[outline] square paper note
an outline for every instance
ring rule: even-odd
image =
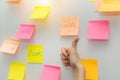
[[[7,38],[4,42],[0,49],[0,53],[1,52],[12,54],[15,54],[18,49],[20,45],[20,40],[12,38]]]
[[[43,63],[44,58],[44,54],[43,47],[42,45],[28,45],[28,58],[27,59],[29,63]]]
[[[94,39],[107,40],[109,39],[109,22],[106,20],[91,20],[93,21],[89,21],[88,32],[88,39]]]
[[[82,62],[85,68],[86,72],[86,80],[98,80],[98,64],[97,60],[82,60]]]
[[[40,80],[60,80],[60,71],[61,71],[60,67],[56,66],[46,65],[44,65],[44,70],[43,68],[42,74]]]
[[[62,18],[61,28],[60,31],[60,35],[63,36],[78,36],[79,34],[79,18],[77,17],[66,17]]]
[[[16,34],[16,38],[23,39],[31,39],[35,30],[35,25],[29,24],[21,24],[19,30],[18,28],[18,32]]]
[[[30,15],[30,19],[33,19],[43,21],[46,19],[50,11],[50,6],[36,6],[35,5],[34,10],[31,16]]]
[[[24,80],[26,67],[26,64],[21,62],[12,62],[10,68],[9,75],[8,76],[8,80]]]
[[[120,11],[120,0],[101,0],[101,4],[99,10],[101,12],[113,12]]]

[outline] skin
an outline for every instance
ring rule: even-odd
[[[65,67],[70,66],[72,68],[74,76],[74,80],[85,80],[85,70],[80,58],[80,57],[77,50],[77,44],[79,40],[79,38],[75,38],[77,39],[74,39],[70,48],[62,48],[61,51],[61,55],[60,53],[61,59],[62,61],[64,66],[67,66]]]

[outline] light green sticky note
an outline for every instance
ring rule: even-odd
[[[90,2],[96,2],[96,0],[87,0]]]
[[[27,59],[29,63],[43,63],[44,58],[43,54],[44,56],[43,47],[42,45],[28,45],[28,54],[27,52],[28,56]]]

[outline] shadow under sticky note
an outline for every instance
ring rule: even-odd
[[[21,62],[12,62],[10,66],[10,72],[9,70],[8,80],[24,80],[26,68],[26,64]]]
[[[98,80],[98,64],[97,60],[88,60],[90,59],[87,60],[83,59],[82,62],[85,68],[86,72],[86,80]]]
[[[63,36],[79,36],[79,18],[77,17],[63,17],[61,22],[60,35]]]
[[[98,11],[103,12],[120,12],[120,0],[102,0],[99,2],[101,2],[99,6]],[[99,4],[99,3],[98,2],[98,4]]]
[[[35,31],[35,25],[29,24],[21,24],[19,30],[18,28],[18,32],[16,34],[16,38],[23,39],[31,39]]]
[[[30,15],[30,19],[32,19],[40,21],[44,21],[47,17],[50,11],[50,6],[36,6],[35,5],[34,10],[31,16]]]
[[[48,65],[44,65],[44,67],[41,75],[40,80],[60,80],[60,72],[61,74],[60,70],[61,71],[60,67],[56,66]]]
[[[8,3],[18,3],[22,0],[7,0]]]
[[[109,38],[109,21],[105,20],[91,20],[93,21],[89,21],[88,32],[88,39],[92,39],[101,40],[108,40]]]
[[[15,54],[17,51],[20,45],[20,40],[18,39],[11,38],[7,38],[4,42],[2,46],[0,48],[0,52],[8,53],[11,54]]]
[[[44,55],[43,46],[41,45],[28,45],[28,58],[27,59],[29,63],[43,63],[44,59]]]

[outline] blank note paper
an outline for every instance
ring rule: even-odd
[[[31,14],[30,19],[33,19],[43,21],[46,19],[49,13],[51,8],[49,7],[51,6],[35,6],[34,9],[33,13]]]
[[[99,9],[100,12],[113,12],[120,11],[120,0],[101,0],[102,2]]]
[[[88,32],[88,39],[93,39],[104,40],[108,40],[109,38],[109,22],[106,20],[91,20],[93,21],[89,21]]]
[[[65,17],[63,18],[62,19],[61,24],[60,35],[63,36],[78,36],[79,34],[79,18],[77,17]]]
[[[7,0],[8,3],[18,3],[22,0]]]
[[[86,80],[98,80],[98,64],[97,60],[82,60],[82,62],[85,68],[86,72]]]
[[[2,46],[0,48],[0,52],[8,53],[11,54],[15,54],[18,49],[20,45],[20,40],[18,39],[11,38],[7,38],[4,42]]]
[[[28,58],[27,59],[29,63],[43,63],[44,58],[44,54],[43,47],[42,45],[28,45]]]
[[[60,80],[60,71],[61,71],[60,67],[56,66],[48,65],[44,65],[44,68],[41,75],[40,80]]]
[[[90,2],[96,2],[96,0],[87,0]]]
[[[18,28],[18,32],[16,34],[16,38],[23,39],[31,39],[35,31],[35,25],[31,24],[21,24],[19,30]]]
[[[25,76],[26,66],[26,64],[22,62],[12,62],[10,66],[9,75],[8,76],[8,80],[24,80]]]

